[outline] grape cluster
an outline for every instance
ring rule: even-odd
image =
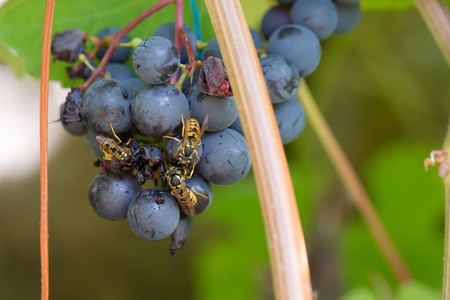
[[[203,212],[210,206],[213,198],[211,184],[231,185],[245,177],[251,168],[251,161],[232,89],[217,40],[213,37],[202,49],[193,30],[185,24],[183,28],[187,41],[180,53],[174,44],[175,23],[167,23],[159,27],[153,35],[143,40],[132,40],[127,34],[122,38],[120,47],[107,54],[107,45],[121,29],[116,27],[105,28],[92,37],[78,29],[71,29],[54,36],[52,50],[53,58],[73,63],[67,70],[69,78],[81,78],[92,84],[85,88],[72,88],[61,108],[61,122],[66,130],[75,135],[86,134],[88,146],[99,159],[95,164],[102,170],[92,181],[89,188],[89,200],[95,212],[104,219],[111,220],[127,219],[131,231],[144,240],[157,241],[172,235],[172,253],[183,247],[192,228],[192,216]],[[344,33],[349,27],[340,23],[353,6],[360,8],[358,1],[341,0],[334,3],[329,0],[298,1],[279,0],[279,5],[269,10],[262,21],[262,33],[268,40],[267,48],[257,31],[250,29],[272,103],[283,143],[290,143],[298,137],[305,125],[305,113],[296,97],[299,86],[299,79],[312,73],[319,63],[321,56],[320,40],[333,33]],[[96,72],[99,60],[110,60],[103,73]],[[86,41],[93,39],[98,42],[91,51],[87,51]],[[142,185],[147,182],[152,186],[143,190]],[[126,65],[131,60],[133,70]],[[92,78],[94,73],[104,78]]]

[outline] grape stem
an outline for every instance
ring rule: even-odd
[[[310,91],[305,80],[302,79],[299,90],[298,97],[303,105],[309,121],[333,164],[345,187],[350,195],[353,202],[372,233],[383,255],[395,276],[401,282],[409,281],[412,277],[411,273],[387,232],[374,207],[368,195],[345,154],[332,132],[318,108]]]
[[[444,57],[448,65],[450,66],[450,20],[448,8],[444,2],[440,0],[414,0],[417,8],[429,29]],[[442,293],[442,299],[450,299],[450,176],[446,175],[443,179],[445,190],[445,237],[444,260],[444,271]],[[450,126],[449,124],[444,142],[443,149],[448,153],[450,153]]]
[[[279,300],[283,299],[308,300],[313,299],[305,242],[292,182],[290,175],[286,157],[262,72],[253,42],[239,0],[205,0],[219,44],[232,87],[244,131],[249,147],[255,179],[258,190],[266,234],[270,258],[275,298]],[[239,55],[236,54],[236,45],[239,45]]]
[[[53,16],[55,0],[47,0],[46,4],[44,24],[41,65],[40,101],[40,233],[41,277],[41,300],[49,300],[49,268],[48,217],[48,100],[49,84],[50,62],[50,56],[52,33]]]
[[[154,5],[137,17],[126,26],[115,34],[114,34],[109,46],[102,60],[97,68],[84,84],[80,86],[80,90],[84,93],[89,86],[100,74],[100,76],[104,74],[107,65],[115,50],[120,44],[120,40],[127,34],[143,21],[157,11],[170,4],[175,3],[176,5],[176,26],[175,45],[181,54],[181,41],[184,43],[188,54],[190,63],[196,61],[188,39],[183,29],[183,0],[162,0]],[[105,43],[107,39],[111,38],[109,35],[98,42],[97,46]]]

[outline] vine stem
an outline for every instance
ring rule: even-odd
[[[238,0],[205,0],[213,24],[233,90],[242,124],[249,147],[255,179],[258,190],[264,221],[271,264],[273,285],[276,299],[287,299],[291,300],[313,299],[306,249],[293,187],[284,150],[260,65],[242,9]]]
[[[440,0],[414,0],[417,8],[429,29],[445,59],[449,67],[450,65],[450,18],[448,9],[445,3]],[[450,176],[446,175],[443,179],[445,190],[445,235],[444,258],[444,270],[442,294],[442,299],[450,299]],[[450,153],[450,122],[449,124],[444,142],[443,149],[448,153]]]
[[[48,300],[49,296],[49,267],[48,244],[48,100],[49,84],[50,62],[50,56],[52,32],[53,15],[55,0],[47,0],[46,4],[44,26],[41,65],[40,101],[40,243],[41,265],[41,300]]]
[[[429,29],[442,53],[448,65],[450,66],[450,17],[448,9],[444,1],[440,0],[414,0],[417,8]]]
[[[305,80],[303,78],[299,90],[298,97],[303,105],[309,121],[342,180],[355,205],[375,238],[376,242],[394,274],[401,283],[412,279],[412,275],[400,254],[396,248],[379,217],[368,195],[345,154],[319,110],[309,89]]]

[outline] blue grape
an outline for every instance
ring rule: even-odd
[[[203,60],[206,60],[209,56],[213,56],[218,58],[223,59],[218,42],[217,37],[213,37],[208,43],[204,50],[203,56]],[[249,28],[254,45],[256,49],[263,49],[264,47],[264,43],[261,38],[258,32],[253,29]]]
[[[141,80],[142,79],[135,78],[131,78],[124,81],[123,82],[123,83],[125,86],[130,95],[134,96],[139,90],[141,88],[147,84],[146,82]]]
[[[164,37],[154,36],[156,37],[150,37],[142,41],[136,48],[133,54],[133,66],[136,72],[141,79],[151,84],[161,84],[169,82],[171,78],[175,75],[178,70],[180,62],[180,56],[178,51],[173,43]]]
[[[260,59],[260,63],[263,71],[270,98],[272,103],[280,103],[285,101],[297,93],[299,84],[299,73],[297,68],[292,64],[286,61],[284,57],[280,55],[269,55]]]
[[[176,250],[183,248],[193,227],[192,216],[182,214],[181,216],[180,214],[180,219],[178,224],[175,230],[172,234],[171,248],[170,251],[171,255],[175,255],[176,254]]]
[[[338,15],[337,10],[334,4],[331,0],[296,0],[291,9],[291,22],[295,24],[306,26],[314,32],[320,40],[322,40],[330,36],[334,31],[338,22]]]
[[[358,4],[360,3],[360,0],[332,0],[336,3],[334,4],[345,4],[349,5]]]
[[[299,101],[298,102],[295,96],[283,103],[273,104],[275,115],[283,144],[287,144],[293,141],[300,135],[304,128],[305,124],[305,113],[303,107]]]
[[[297,0],[277,0],[278,3],[282,5],[287,5],[292,4]]]
[[[174,44],[175,34],[175,22],[169,22],[171,23],[166,23],[158,27],[153,34],[153,36],[160,36],[166,38]],[[196,45],[197,41],[196,35],[194,31],[188,25],[184,24],[183,27],[184,32],[187,36],[190,44],[192,48],[194,56],[195,58],[197,55],[197,49]],[[187,52],[183,42],[182,41],[182,45],[180,58],[180,62],[184,64],[189,62],[189,60]]]
[[[96,137],[101,134],[98,133],[91,130],[88,130],[86,135],[87,143],[91,151],[99,158],[103,158],[104,154],[100,149],[96,141]]]
[[[140,89],[131,102],[131,112],[133,121],[137,129],[149,137],[160,139],[164,136],[173,136],[180,132],[182,125],[180,112],[182,111],[185,118],[189,110],[189,105],[188,101],[182,92],[170,84],[162,84],[160,85],[147,85]]]
[[[110,77],[113,79],[120,81],[124,81],[130,79],[136,78],[136,75],[133,70],[128,67],[128,66],[118,63],[110,63],[106,66],[105,71],[109,73],[110,73]]]
[[[306,27],[292,24],[293,25],[286,25],[279,28],[274,32],[272,34],[269,39],[267,49],[268,54],[274,54],[283,55],[286,59],[297,67],[299,71],[299,76],[304,77],[310,75],[317,67],[321,58],[321,45],[316,35]]]
[[[130,112],[130,107],[131,97],[123,84],[119,81],[112,79],[103,79],[93,83],[86,91],[82,100],[80,112],[83,120],[88,128],[89,129],[104,135],[107,134],[112,135],[112,131],[109,122],[110,120],[114,129],[117,134],[123,133],[129,131],[133,125]]]
[[[68,132],[73,135],[80,136],[80,135],[84,135],[88,132],[87,128],[83,122],[79,121],[80,122],[75,122],[67,123],[63,121],[62,122],[63,128]],[[62,119],[64,114],[64,110],[65,106],[63,102],[60,107],[60,111],[61,121]]]
[[[186,186],[191,189],[195,190],[194,194],[198,202],[195,204],[195,215],[199,214],[206,210],[211,205],[213,198],[213,194],[211,186],[204,178],[197,174],[193,174],[193,176],[186,180]]]
[[[244,133],[241,122],[240,116],[238,116],[238,117],[234,123],[227,128],[229,128],[234,130],[238,132],[242,135],[244,135]]]
[[[110,57],[110,62],[115,62],[122,63],[126,61],[129,57],[131,53],[132,49],[131,47],[120,47],[115,49],[113,54],[111,58]],[[109,35],[114,34],[120,31],[122,29],[118,27],[111,26],[103,29],[95,35],[99,38],[103,38]],[[98,49],[97,54],[98,59],[102,59],[106,53],[106,52],[108,48],[107,46],[103,46]],[[125,35],[120,41],[122,43],[127,43],[131,41],[131,39],[129,35]]]
[[[132,174],[121,176],[107,173],[105,174],[100,174],[95,177],[91,183],[89,189],[89,196],[90,202],[96,214],[105,219],[110,220],[120,220],[126,218],[129,204],[138,193],[143,191]]]
[[[194,87],[197,84],[200,72],[200,69],[196,69],[194,72],[193,77],[185,77],[187,78],[183,81],[182,90],[183,94],[187,97],[189,97],[191,92],[190,93],[190,89]],[[192,78],[192,82],[191,83],[191,78]],[[181,71],[180,74],[181,76]]]
[[[247,142],[243,136],[234,130],[230,129],[226,129],[222,131],[212,133],[208,133],[202,138],[203,148],[203,156],[196,168],[196,172],[208,181],[214,184],[221,185],[230,185],[236,183],[246,176],[250,169],[251,163]]]
[[[142,239],[149,241],[156,241],[164,239],[174,232],[179,222],[180,214],[178,204],[171,194],[160,189],[154,188],[145,190],[138,194],[136,196],[129,205],[127,217],[129,226],[133,233]]]
[[[362,11],[359,2],[355,4],[344,4],[336,3],[337,11],[338,11],[339,19],[337,26],[334,32],[336,34],[344,34],[350,32],[357,27],[361,20],[362,16]]]
[[[280,27],[291,23],[290,16],[290,6],[279,5],[281,6],[275,6],[271,8],[267,11],[263,17],[261,24],[261,30],[265,38],[268,39],[273,32]]]
[[[238,112],[234,97],[218,97],[204,94],[199,92],[197,86],[195,86],[189,98],[189,102],[192,112],[192,116],[201,123],[205,119],[206,115],[209,115],[209,123],[207,131],[219,131],[224,129],[231,125],[238,117]]]

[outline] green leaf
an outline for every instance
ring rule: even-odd
[[[425,285],[418,282],[412,282],[405,285],[400,286],[400,287],[394,300],[436,300],[440,299],[440,292]]]
[[[388,0],[362,0],[361,3],[363,10],[368,11],[382,11],[397,10],[401,10],[410,9],[415,7],[414,1],[412,0],[394,0],[396,1]],[[444,0],[447,4],[447,6],[450,2],[449,0]]]
[[[379,299],[371,289],[363,287],[359,287],[353,289],[340,298],[340,300],[379,300]]]
[[[442,267],[444,224],[444,193],[442,181],[435,172],[424,172],[423,161],[429,154],[431,146],[410,143],[402,141],[397,141],[381,151],[373,158],[367,168],[368,173],[367,187],[381,219],[413,274],[418,280],[436,288],[442,284]],[[358,216],[347,229],[345,245],[346,249],[346,261],[352,285],[357,286],[368,283],[378,276],[388,279],[393,285],[397,284],[365,224]]]
[[[34,77],[40,77],[41,57],[45,5],[45,1],[37,0],[9,0],[0,10],[0,42],[3,46],[0,51],[7,48],[10,56],[13,52],[24,61],[27,72]],[[93,35],[105,27],[110,26],[124,27],[139,15],[159,0],[138,0],[134,1],[112,0],[104,0],[96,1],[80,0],[78,1],[56,1],[53,22],[53,34],[72,28],[79,28]],[[157,27],[166,22],[175,21],[175,5],[169,5],[148,18],[130,32],[130,36],[144,38],[150,36]],[[198,1],[203,37],[208,41],[214,34],[204,2]],[[65,69],[69,64],[58,62],[51,65],[50,79],[59,80],[66,78]],[[187,1],[185,5],[184,22],[192,27],[192,14]],[[16,63],[12,65],[16,72],[20,72],[20,67]]]

